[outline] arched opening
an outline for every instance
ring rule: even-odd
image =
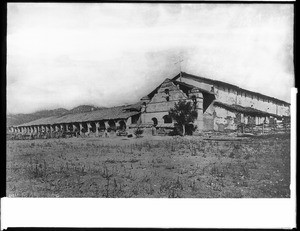
[[[169,89],[165,89],[164,91],[167,96],[165,97],[168,102],[170,100],[169,93]]]
[[[66,124],[62,124],[60,127],[61,129],[61,131],[66,131]]]
[[[152,120],[155,127],[158,123],[158,122],[157,118],[153,117]]]
[[[108,123],[111,130],[116,130],[116,126],[115,121],[111,120],[109,120]]]
[[[69,131],[73,131],[73,125],[71,124],[66,124],[67,130]]]
[[[88,130],[88,128],[87,123],[82,123],[82,127],[81,132],[82,132],[86,133]]]
[[[78,131],[80,130],[80,126],[78,122],[77,122],[73,124],[74,126],[73,130],[77,132]]]
[[[106,128],[105,123],[102,121],[99,122],[99,126],[98,130],[100,131],[104,131]]]
[[[123,131],[126,130],[126,123],[124,121],[120,121],[119,124],[119,130]]]
[[[96,131],[96,123],[95,122],[91,122],[90,124],[91,126],[90,131],[93,133],[97,132]]]
[[[164,115],[166,116],[163,116],[164,123],[168,123],[166,124],[172,123],[172,118],[168,115]]]

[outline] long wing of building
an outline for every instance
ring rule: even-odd
[[[259,93],[247,90],[225,82],[210,79],[182,72],[171,79],[166,79],[150,93],[142,98],[138,103],[132,105],[107,108],[90,112],[43,118],[10,128],[10,129],[26,132],[38,131],[42,126],[49,130],[53,130],[78,128],[80,130],[85,127],[88,130],[94,131],[100,128],[106,129],[107,127],[115,128],[119,127],[127,129],[138,127],[148,128],[153,126],[158,127],[173,128],[175,123],[169,115],[169,110],[180,100],[185,100],[193,102],[198,114],[198,116],[194,123],[198,132],[215,130],[216,131],[222,131],[226,129],[235,130],[238,124],[242,123],[246,124],[250,123],[255,124],[268,123],[274,119],[280,119],[290,116],[290,104],[282,100]]]

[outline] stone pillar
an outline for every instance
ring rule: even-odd
[[[83,126],[82,123],[79,123],[80,135],[83,135],[82,128],[83,130]]]
[[[75,124],[72,124],[73,130],[74,132],[77,128]]]
[[[110,127],[108,121],[104,121],[105,127],[106,129]]]
[[[59,125],[56,124],[55,127],[55,131],[57,131],[58,133],[59,129]]]
[[[99,131],[100,123],[98,122],[95,123],[96,127],[96,135],[98,138],[99,134]]]
[[[54,125],[50,125],[50,135],[52,139],[53,137],[54,134],[53,134],[55,130]]]
[[[194,126],[195,124],[197,127],[197,132],[199,132],[203,131],[204,126],[203,121],[203,94],[197,88],[193,88],[190,93],[189,96],[191,98],[192,102],[193,106],[194,105],[197,112],[198,113],[197,118],[194,122]]]
[[[60,128],[62,132],[64,129],[64,128],[63,124],[60,124]]]
[[[91,123],[87,123],[87,129],[88,129],[87,133],[90,134],[91,128]]]

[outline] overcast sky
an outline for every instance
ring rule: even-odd
[[[247,89],[255,91],[290,102],[290,89],[294,83],[293,50],[293,6],[286,4],[233,4],[125,4],[41,3],[8,3],[7,36],[7,113],[30,113],[38,110],[62,107],[70,109],[81,104],[92,104],[98,106],[115,106],[128,103],[134,103],[155,88],[166,78],[171,78],[179,73],[179,64],[173,64],[183,58],[182,70],[188,73],[231,83]]]

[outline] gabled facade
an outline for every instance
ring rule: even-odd
[[[213,80],[184,73],[180,73],[172,79],[167,79],[151,93],[141,99],[142,104],[141,117],[141,126],[155,125],[157,127],[165,127],[167,123],[174,125],[174,121],[170,121],[168,114],[169,110],[174,107],[174,104],[180,100],[189,100],[196,104],[196,109],[198,113],[198,117],[194,123],[198,132],[216,130],[214,131],[235,130],[239,124],[256,124],[269,123],[271,119],[280,120],[284,117],[290,117],[290,104],[284,101],[255,92],[250,91],[231,84],[220,81]]]
[[[141,99],[143,102],[141,112],[141,126],[154,125],[157,127],[165,127],[169,124],[174,126],[174,122],[169,116],[169,112],[172,107],[173,109],[176,102],[177,104],[180,100],[184,100],[192,102],[198,114],[198,116],[194,123],[195,126],[197,126],[197,130],[201,131],[207,128],[207,120],[211,119],[210,123],[212,126],[213,118],[211,113],[209,115],[210,107],[215,98],[215,94],[213,92],[178,81],[166,79],[162,84],[147,96]]]

